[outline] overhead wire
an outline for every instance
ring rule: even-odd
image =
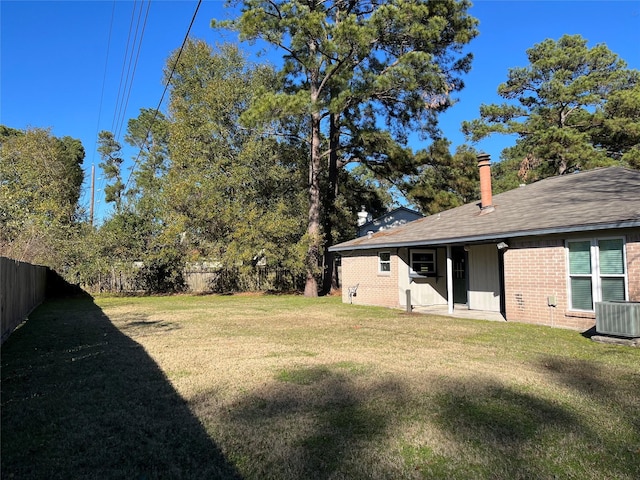
[[[104,68],[103,78],[102,82],[98,114],[95,137],[97,140],[99,133],[104,96],[108,68],[108,64],[112,39],[113,26],[115,15],[116,0],[113,0],[110,22],[107,44],[107,49]],[[94,148],[92,156],[92,166],[95,166],[95,157],[97,148]],[[93,223],[93,218],[90,218],[91,222]],[[95,191],[91,193],[95,196]]]
[[[147,6],[144,17],[144,21],[141,29],[140,27],[145,0],[142,0],[137,8],[138,1],[134,0],[131,12],[126,44],[122,62],[118,91],[116,97],[116,105],[111,125],[111,131],[116,141],[120,141],[121,132],[132,89],[145,31],[151,3],[151,0],[147,0]],[[103,191],[107,181],[106,177],[102,176],[99,183],[98,191]],[[112,23],[114,15],[112,11]],[[114,0],[114,11],[116,0]],[[111,34],[109,41],[111,44]],[[97,203],[101,203],[99,199]]]
[[[121,96],[123,80],[125,79],[125,71],[127,63],[127,59],[129,55],[129,46],[131,42],[131,38],[135,16],[135,12],[137,0],[134,0],[129,27],[122,66],[118,91],[116,98],[116,109],[115,109],[111,127],[111,131],[114,132],[117,124],[117,120],[119,116],[119,110],[121,103]]]
[[[125,78],[125,72],[127,63],[127,59],[129,56],[129,47],[131,43],[132,32],[134,23],[137,0],[134,0],[131,12],[131,18],[129,23],[129,27],[127,35],[127,39],[123,59],[118,90],[116,97],[116,105],[111,125],[111,132],[114,132],[117,125],[117,120],[119,116],[119,107],[122,103],[121,98],[122,89]],[[98,191],[104,191],[107,180],[103,174],[100,179],[100,183]],[[114,10],[116,1],[114,0]],[[97,203],[101,203],[99,199]],[[125,84],[127,84],[128,78]]]
[[[138,35],[144,2],[143,0],[140,5],[140,9],[138,14],[138,18],[134,35],[134,40],[131,51],[127,73],[127,80],[123,94],[118,122],[114,134],[116,139],[120,139],[125,117],[134,81],[142,44],[151,3],[151,0],[147,0],[147,6],[141,31],[139,37]],[[135,61],[134,58],[134,50],[135,52]]]
[[[130,173],[124,186],[124,190],[126,190],[141,156],[142,152],[148,141],[149,135],[157,117],[174,74],[182,53],[189,37],[190,32],[197,16],[202,0],[198,0],[197,4],[190,23],[169,75],[165,84],[164,89],[144,138],[144,142],[141,146],[131,169]]]

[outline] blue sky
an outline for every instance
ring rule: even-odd
[[[108,1],[21,1],[1,0],[0,8],[0,123],[13,128],[41,127],[50,128],[55,136],[70,136],[81,140],[86,150],[84,166],[87,173],[82,204],[89,208],[89,173],[92,165],[101,162],[96,150],[97,133],[101,130],[119,131],[122,143],[128,119],[136,117],[141,108],[156,108],[163,92],[162,73],[165,62],[171,52],[180,47],[197,5],[197,0],[137,2],[124,0]],[[564,34],[581,34],[591,47],[602,42],[625,60],[630,68],[640,69],[640,1],[560,1],[476,0],[470,13],[480,20],[480,35],[467,47],[474,55],[473,70],[465,77],[466,89],[458,94],[459,103],[441,117],[441,129],[455,147],[465,141],[459,127],[462,121],[477,118],[480,103],[497,103],[503,101],[496,93],[497,86],[506,80],[508,68],[528,65],[525,50],[547,38],[558,39]],[[223,19],[233,15],[219,0],[204,0],[190,34],[212,44],[237,41],[234,33],[214,31],[209,26],[211,18]],[[133,13],[132,36],[135,31],[139,11],[143,20],[148,5],[149,9],[126,111],[119,101],[127,84],[121,81],[123,71],[133,73],[125,53]],[[502,149],[515,143],[513,138],[495,136],[476,145],[497,160]],[[96,216],[101,219],[111,210],[103,198],[104,181],[98,171],[96,202]],[[125,149],[126,165],[131,165],[136,152]],[[416,140],[411,145],[416,150],[428,145]],[[261,58],[277,59],[278,54]]]

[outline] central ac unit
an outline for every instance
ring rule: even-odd
[[[596,331],[603,334],[630,337],[640,337],[640,302],[596,302],[595,306],[596,320]]]

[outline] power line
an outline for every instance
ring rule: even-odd
[[[99,106],[98,119],[96,129],[96,139],[98,136],[102,109],[108,68],[108,63],[111,44],[113,26],[114,16],[115,10],[116,0],[113,1],[109,31],[107,47],[103,77]],[[92,157],[95,158],[95,149]]]
[[[132,22],[130,25],[129,37],[133,39],[131,43],[131,48],[129,51],[129,38],[128,39],[123,66],[123,70],[121,74],[121,86],[122,84],[122,79],[124,76],[124,86],[118,93],[118,102],[114,120],[113,132],[116,139],[119,137],[119,130],[121,127],[121,119],[128,87],[132,83],[131,72],[131,68],[138,38],[138,33],[142,9],[144,0],[141,1],[134,34],[131,37],[131,27],[133,23],[133,18],[135,17],[136,5],[135,0],[132,12]],[[127,67],[126,75],[123,75],[125,63]],[[119,96],[121,92],[123,96]]]
[[[111,127],[115,140],[119,141],[124,120],[132,89],[145,31],[151,3],[151,0],[148,0],[143,23],[141,29],[140,27],[145,0],[142,0],[137,8],[137,0],[134,0],[128,32],[126,45],[124,53],[115,109]],[[99,191],[103,191],[107,181],[106,177],[102,176]],[[135,22],[135,32],[132,30]]]
[[[111,44],[113,27],[115,12],[116,0],[113,0],[110,23],[107,45],[107,49],[101,91],[96,129],[95,138],[98,139],[103,103],[108,68],[108,64]],[[94,148],[92,155],[92,179],[94,176],[93,171],[95,163],[95,157],[97,148]],[[94,199],[95,188],[91,188],[92,194],[91,203],[93,203]],[[93,209],[91,209],[92,213],[90,221],[93,225]]]
[[[161,106],[163,102],[170,83],[184,48],[188,40],[189,34],[197,16],[202,0],[198,0],[198,2],[183,41],[169,76],[166,83],[161,97],[155,110],[154,115],[148,128],[144,138],[144,142],[140,149],[131,169],[131,171],[124,186],[125,192],[138,163],[143,149],[148,141],[148,138]]]
[[[134,0],[133,9],[132,7],[131,17],[125,50],[125,54],[123,60],[118,91],[116,98],[116,108],[114,113],[114,117],[112,121],[111,130],[113,133],[117,124],[117,119],[119,115],[119,107],[121,104],[121,94],[123,81],[125,77],[125,70],[127,63],[127,59],[129,51],[129,46],[131,41],[131,37],[135,15],[135,12],[137,0]]]
[[[138,31],[142,14],[142,9],[144,5],[144,0],[143,1],[140,6],[140,10],[138,15],[138,19],[134,36],[134,41],[131,52],[127,74],[127,83],[125,83],[125,90],[123,93],[123,101],[121,104],[121,113],[120,118],[117,124],[116,132],[114,132],[116,139],[120,138],[122,129],[134,81],[141,48],[143,40],[150,8],[151,0],[148,0],[143,24],[140,32],[140,36],[138,38]],[[134,50],[136,50],[135,61],[133,58]],[[131,70],[132,64],[133,62],[133,70]],[[136,42],[137,44],[137,51],[136,48]]]

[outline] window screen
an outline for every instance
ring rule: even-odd
[[[381,252],[378,254],[379,258],[379,272],[390,272],[391,268],[390,256],[390,252]]]
[[[436,275],[436,250],[420,250],[411,252],[411,274],[422,276],[431,276]]]
[[[593,311],[595,301],[624,301],[626,297],[626,279],[624,257],[624,241],[620,238],[615,239],[599,239],[568,242],[569,278],[571,309]]]

